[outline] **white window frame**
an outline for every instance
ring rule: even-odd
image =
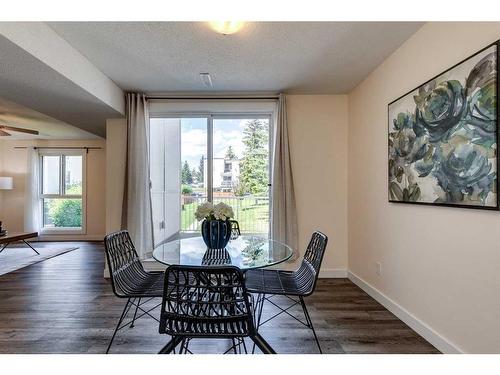
[[[77,234],[86,234],[86,213],[87,209],[86,200],[86,172],[87,154],[85,149],[39,149],[39,199],[41,218],[41,226],[40,230],[41,234],[58,234],[62,235]],[[44,207],[43,205],[44,199],[82,199],[82,225],[80,228],[44,227]],[[64,194],[65,185],[64,181],[65,171],[63,160],[63,156],[82,156],[82,195],[68,195]],[[60,162],[59,185],[60,193],[58,194],[43,194],[43,156],[60,156]]]
[[[207,118],[208,122],[207,133],[207,176],[209,183],[207,187],[207,200],[213,202],[213,141],[212,137],[213,133],[213,119],[243,119],[248,118],[269,119],[269,184],[272,184],[272,163],[274,152],[274,140],[277,117],[277,100],[270,100],[266,99],[256,100],[247,100],[243,99],[233,100],[214,100],[216,99],[205,100],[175,99],[175,100],[154,99],[149,101],[149,118]],[[272,188],[270,185],[269,198],[269,227],[268,232],[271,236],[272,214]]]

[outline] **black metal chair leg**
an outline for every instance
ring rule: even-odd
[[[138,311],[141,300],[141,298],[139,298],[137,302],[135,303],[137,303],[134,314],[133,319],[129,328],[133,328],[134,327],[135,319],[136,321],[137,311]]]
[[[258,319],[256,329],[258,330],[260,326],[263,309],[263,308],[265,302],[265,298],[266,294],[262,294],[261,297],[261,302],[259,310]]]
[[[234,338],[230,339],[232,340],[232,346],[234,354],[238,354],[237,351],[237,346],[236,342]]]
[[[257,316],[256,329],[258,331],[260,324],[263,310],[263,306],[265,301],[265,294],[259,294],[258,296],[256,310],[258,309],[259,310],[256,316]],[[255,352],[255,342],[252,346],[252,354],[256,353]]]
[[[128,311],[128,307],[130,303],[130,298],[128,298],[126,303],[119,320],[115,328],[114,332],[106,350],[106,354],[108,354],[115,337],[118,330],[125,316]]]
[[[317,336],[311,319],[309,314],[304,300],[302,296],[299,297],[302,306],[305,317],[310,329],[311,329],[314,335],[320,354],[323,354],[319,341]]]
[[[188,348],[189,346],[190,338],[184,338],[181,343],[181,346],[179,350],[179,354],[186,354],[191,353]],[[175,355],[175,350],[174,353]]]
[[[183,340],[184,339],[178,336],[174,336],[160,351],[158,354],[168,354],[172,352],[178,344],[182,342]]]
[[[185,349],[184,353],[186,354],[190,353],[192,354],[189,350],[189,344],[191,339],[190,338],[186,338],[184,345],[184,349]]]
[[[252,340],[261,351],[265,354],[276,354],[276,353],[272,347],[268,344],[260,334],[256,332],[254,335],[250,336]]]

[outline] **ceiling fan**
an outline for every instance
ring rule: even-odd
[[[38,131],[27,129],[9,126],[0,124],[0,136],[11,136],[10,132],[17,132],[29,134],[34,135],[38,135],[39,133]]]

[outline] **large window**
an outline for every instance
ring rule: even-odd
[[[232,206],[243,233],[267,234],[269,230],[269,186],[270,128],[271,116],[266,114],[224,115],[226,114],[206,114],[208,115],[164,116],[151,118],[150,157],[151,186],[153,207],[153,223],[155,242],[158,243],[175,235],[180,234],[200,233],[200,224],[193,215],[199,205],[207,200],[215,203],[224,202]]]
[[[85,155],[82,151],[67,150],[41,150],[40,153],[40,187],[42,211],[42,232],[65,233],[84,233],[85,229],[85,204],[84,200],[85,192]]]

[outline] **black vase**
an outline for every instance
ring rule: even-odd
[[[231,237],[231,225],[230,221],[216,220],[204,220],[201,225],[201,230],[203,239],[205,243],[209,249],[224,249],[229,241]]]

